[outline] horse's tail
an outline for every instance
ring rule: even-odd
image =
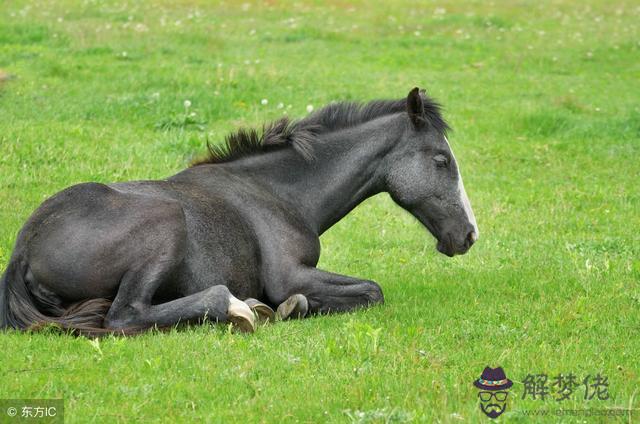
[[[41,328],[50,324],[77,334],[88,335],[96,335],[109,334],[114,332],[103,328],[103,322],[111,304],[110,300],[101,298],[85,300],[64,306],[61,300],[55,293],[38,288],[36,284],[29,284],[26,279],[28,266],[26,262],[18,257],[13,257],[2,277],[0,291],[0,329],[11,328],[21,330]]]
[[[6,305],[6,293],[8,269],[5,271],[0,279],[0,331],[8,327],[8,325],[6,316],[8,312]]]

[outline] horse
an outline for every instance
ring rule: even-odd
[[[72,186],[45,200],[20,230],[0,288],[0,328],[24,330],[47,324],[82,333],[139,331],[207,320],[229,324],[238,331],[253,332],[260,321],[278,318],[285,319],[348,311],[384,302],[382,289],[376,282],[317,269],[320,252],[319,236],[368,197],[384,192],[419,221],[437,239],[436,250],[448,256],[466,253],[478,238],[479,230],[454,156],[446,136],[449,126],[443,118],[440,105],[417,87],[401,100],[377,100],[365,103],[334,102],[298,121],[282,118],[260,129],[241,129],[226,137],[224,144],[208,146],[207,156],[167,179],[104,184],[91,182]]]

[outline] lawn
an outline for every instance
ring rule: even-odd
[[[386,305],[352,313],[278,323],[248,335],[232,334],[223,326],[205,326],[127,338],[84,339],[63,334],[0,333],[0,398],[64,398],[67,422],[489,422],[478,407],[477,390],[472,385],[486,365],[503,367],[513,384],[506,413],[496,421],[600,422],[640,420],[640,392],[640,8],[635,1],[576,1],[371,2],[359,1],[136,2],[94,1],[0,2],[0,263],[4,269],[21,225],[45,198],[76,182],[165,178],[184,168],[194,156],[238,126],[256,126],[286,114],[296,118],[331,101],[402,97],[417,84],[445,105],[445,116],[455,130],[450,136],[480,228],[480,239],[468,254],[451,259],[439,254],[425,229],[384,194],[368,200],[322,237],[321,268],[379,281],[386,295]],[[585,399],[582,385],[567,400],[531,399],[523,383],[529,374],[547,374],[550,393],[554,377],[563,372],[582,379],[599,375],[608,377],[608,399]],[[531,418],[530,412],[561,409],[621,412],[616,418],[571,415]]]

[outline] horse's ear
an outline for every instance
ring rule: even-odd
[[[419,88],[415,86],[409,93],[407,99],[407,110],[410,118],[416,129],[419,129],[424,127],[426,123],[426,119],[423,100]]]

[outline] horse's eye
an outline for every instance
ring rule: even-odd
[[[433,159],[438,167],[447,167],[448,165],[448,160],[444,155],[440,154],[439,154],[435,156],[434,155]]]

